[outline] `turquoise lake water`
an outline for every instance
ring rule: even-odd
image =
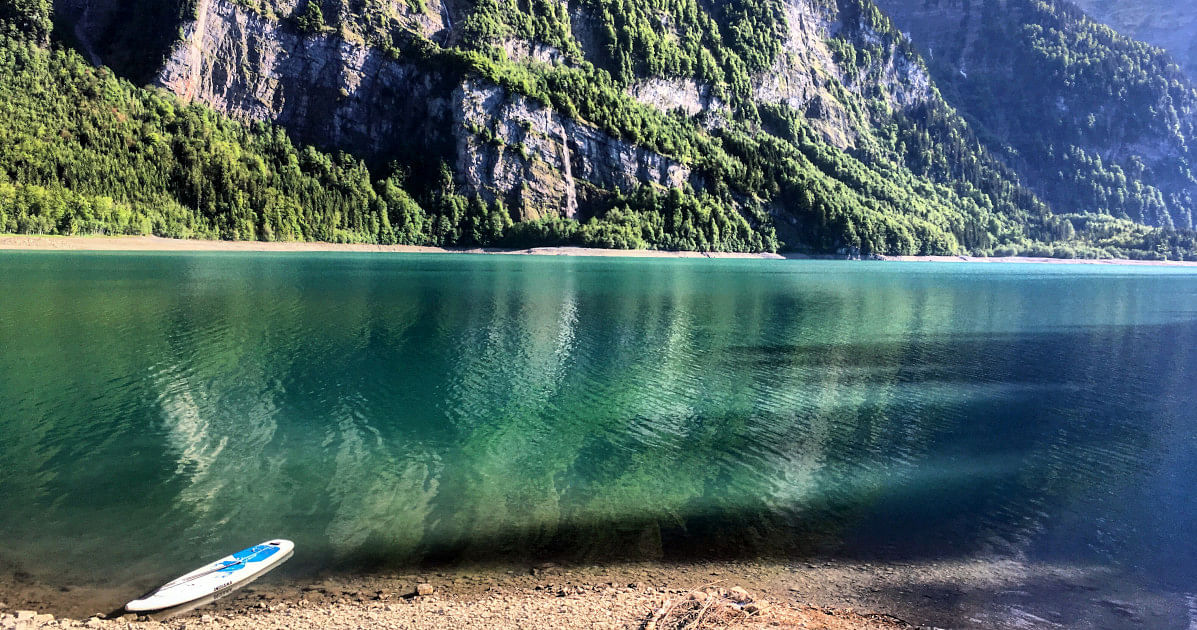
[[[299,549],[289,571],[349,570],[476,561],[756,558],[861,558],[914,561],[993,556],[1107,569],[1144,592],[1186,595],[1197,579],[1197,270],[1092,266],[604,259],[453,255],[0,253],[0,562],[55,584],[164,578],[268,537],[291,537]]]

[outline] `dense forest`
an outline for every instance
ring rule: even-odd
[[[927,56],[932,74],[946,98],[963,114],[985,144],[1021,175],[1024,182],[1058,213],[1097,213],[1167,228],[1192,229],[1197,177],[1191,167],[1193,142],[1197,135],[1197,91],[1167,52],[1127,38],[1091,20],[1069,3],[1026,0],[987,1],[961,4],[942,0],[880,0],[914,36]]]
[[[1084,11],[1098,21],[1111,27],[1123,35],[1158,46],[1166,50],[1188,74],[1192,78],[1197,78],[1197,4],[1167,0],[1072,0]]]
[[[880,88],[897,57],[918,59],[908,42],[876,7],[863,0],[824,2],[846,25],[829,43],[845,76],[829,83],[862,131],[853,148],[835,147],[811,123],[811,113],[754,98],[753,80],[785,58],[786,15],[779,0],[739,0],[709,7],[694,0],[581,0],[595,42],[580,43],[565,4],[544,0],[472,2],[453,45],[446,46],[398,26],[370,1],[351,11],[315,1],[303,3],[289,16],[271,2],[241,2],[267,18],[282,20],[304,36],[357,38],[403,62],[449,75],[451,82],[474,76],[625,141],[674,159],[694,172],[687,184],[671,189],[648,183],[631,190],[598,190],[576,220],[548,213],[527,221],[504,199],[464,189],[452,155],[432,153],[433,159],[361,159],[348,147],[314,147],[296,140],[290,130],[267,122],[242,123],[158,89],[140,87],[155,60],[132,54],[127,31],[106,32],[102,44],[107,67],[96,68],[74,49],[73,34],[56,19],[48,0],[0,0],[0,232],[64,234],[154,234],[171,237],[419,244],[446,246],[518,246],[575,244],[600,247],[738,251],[798,250],[811,253],[1027,255],[1180,259],[1197,255],[1192,232],[1146,227],[1102,209],[1053,215],[1051,196],[1042,198],[1026,188],[1003,154],[993,154],[937,92],[917,106],[895,109]],[[629,87],[648,77],[693,80],[726,106],[718,120],[655,108],[629,97]],[[550,46],[564,57],[564,63],[538,63],[509,58],[502,45],[514,39]],[[192,2],[164,3],[156,8],[180,21],[197,10]],[[161,42],[151,42],[151,57],[166,54]],[[426,10],[422,2],[408,2],[413,13]],[[1117,194],[1116,172],[1106,194]]]

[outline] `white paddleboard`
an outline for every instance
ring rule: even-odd
[[[294,554],[294,544],[287,540],[272,540],[237,552],[185,575],[127,604],[125,610],[132,613],[177,614],[214,601],[246,585],[284,562]]]

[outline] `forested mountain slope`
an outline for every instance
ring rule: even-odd
[[[1191,78],[1197,78],[1197,3],[1187,1],[1165,0],[1072,0],[1091,17],[1125,35],[1167,50]]]
[[[918,45],[945,97],[962,113],[988,147],[1021,175],[1024,182],[1057,212],[1093,212],[1127,218],[1145,224],[1192,229],[1197,182],[1192,167],[1197,138],[1197,91],[1168,55],[1151,46],[1128,39],[1091,20],[1067,2],[1035,0],[877,0]]]
[[[3,41],[0,171],[0,230],[76,232],[101,229],[189,236],[262,239],[287,238],[465,245],[585,244],[599,246],[754,251],[779,249],[868,254],[1025,253],[1179,258],[1191,251],[1193,235],[1150,229],[1108,216],[1058,216],[1045,201],[1051,190],[1025,187],[1008,144],[978,141],[969,125],[941,95],[918,52],[868,0],[573,0],[445,0],[239,0],[39,0],[0,0],[0,18],[9,34]],[[1066,211],[1121,213],[1105,208],[1067,206]],[[127,173],[117,182],[101,173]]]

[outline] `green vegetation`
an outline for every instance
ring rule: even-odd
[[[1103,23],[1111,26],[1119,33],[1164,48],[1192,78],[1197,78],[1197,42],[1194,36],[1197,32],[1197,5],[1186,2],[1175,2],[1171,0],[1074,0],[1075,4],[1084,9],[1086,13]]]
[[[419,161],[372,162],[296,144],[277,126],[239,124],[199,105],[184,105],[168,94],[136,87],[61,45],[45,46],[50,7],[35,0],[0,0],[0,116],[0,232],[153,234],[175,237],[421,244],[445,246],[526,246],[555,244],[718,251],[774,251],[784,247],[815,253],[904,254],[1011,254],[1185,258],[1195,254],[1192,234],[1146,228],[1128,221],[1073,213],[1061,218],[1023,185],[1002,154],[992,155],[965,120],[936,95],[904,111],[890,108],[881,87],[896,64],[921,63],[885,16],[866,0],[838,0],[843,26],[830,44],[848,84],[830,78],[829,89],[862,131],[853,150],[836,148],[812,127],[809,112],[753,102],[750,78],[779,62],[786,25],[780,0],[738,0],[709,7],[694,0],[579,0],[601,45],[588,59],[561,2],[477,0],[464,18],[462,48],[444,48],[403,28],[384,8],[367,1],[362,24],[347,24],[344,6],[334,14],[314,0],[294,12],[294,28],[313,35],[334,25],[411,64],[439,73],[451,86],[475,76],[629,143],[667,156],[693,171],[688,184],[672,190],[648,184],[629,191],[588,188],[581,222],[554,216],[519,223],[510,198],[492,200],[458,190],[453,155],[411,146]],[[729,104],[719,124],[643,105],[627,95],[628,85],[647,77],[691,79]],[[501,46],[512,40],[531,41],[560,50],[564,63],[544,64],[509,59]],[[1070,160],[1085,164],[1105,196],[1120,194],[1119,169],[1072,150]],[[159,3],[156,12],[181,18],[196,9],[189,1]],[[271,1],[245,2],[267,18],[275,14]],[[124,31],[111,31],[101,47],[123,46]],[[129,69],[149,62],[130,56]]]
[[[976,37],[986,44],[970,49],[967,73],[957,68],[955,51],[944,51],[933,64],[938,85],[981,134],[985,143],[1019,170],[1025,182],[1058,213],[1102,214],[1166,228],[1194,228],[1192,189],[1197,191],[1193,148],[1197,135],[1197,91],[1164,51],[1124,37],[1092,21],[1067,3],[1036,0],[1011,0],[1000,5],[992,0],[975,4],[981,30]]]
[[[308,0],[304,9],[296,18],[296,24],[300,31],[306,33],[318,33],[323,31],[326,25],[323,11],[318,1],[314,0]]]
[[[9,147],[0,153],[0,232],[59,234],[155,234],[169,237],[423,244],[447,246],[538,244],[529,228],[511,233],[512,218],[501,202],[493,204],[455,194],[452,173],[445,167],[437,184],[421,193],[422,205],[406,190],[399,174],[375,179],[364,163],[343,153],[335,155],[293,145],[281,128],[259,125],[251,128],[229,121],[203,106],[184,106],[168,94],[136,88],[105,69],[94,69],[71,50],[48,51],[25,41],[0,36],[0,146]],[[776,248],[738,215],[724,216],[697,198],[674,194],[659,203],[654,191],[623,199],[610,216],[585,222],[542,223],[552,234],[546,240],[583,245],[619,247],[696,247],[749,250]],[[636,223],[657,207],[669,207],[669,222],[651,216],[643,229]]]
[[[599,36],[600,58],[586,60],[577,41],[573,37],[569,17],[561,3],[548,0],[533,0],[515,3],[499,0],[478,0],[466,21],[465,40],[476,51],[512,38],[539,42],[566,52],[574,61],[591,63],[608,72],[621,87],[643,77],[691,78],[712,87],[717,98],[733,99],[736,105],[750,106],[750,73],[767,69],[781,52],[785,26],[781,3],[776,0],[743,0],[714,3],[708,8],[697,0],[582,0],[578,3],[595,21],[588,26]]]
[[[79,233],[105,232],[152,233],[175,237],[266,239],[376,240],[381,237],[388,218],[362,164],[345,156],[333,156],[295,147],[280,130],[262,127],[252,131],[199,106],[185,107],[165,94],[137,89],[103,69],[95,70],[71,51],[50,52],[6,37],[0,50],[0,143],[8,149],[0,153],[0,226],[8,232]]]
[[[53,27],[52,20],[52,9],[50,0],[0,0],[0,25],[7,34],[17,37],[27,37],[38,42],[47,42]]]

